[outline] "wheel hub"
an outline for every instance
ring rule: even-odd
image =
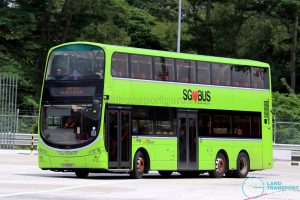
[[[224,160],[223,158],[217,158],[216,161],[216,166],[215,166],[217,173],[224,173],[225,169]]]
[[[139,173],[143,173],[144,171],[145,166],[144,165],[144,159],[141,157],[139,157],[137,163],[137,169]]]
[[[239,164],[240,173],[243,174],[245,174],[247,171],[247,162],[245,158],[241,158]]]

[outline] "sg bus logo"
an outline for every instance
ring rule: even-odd
[[[211,100],[211,95],[210,91],[198,90],[193,91],[189,89],[190,90],[184,89],[183,92],[183,100],[193,100],[195,102],[199,101],[200,103],[200,101],[205,102],[210,102]]]

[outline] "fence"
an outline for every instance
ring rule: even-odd
[[[7,142],[1,145],[5,146],[12,145],[12,142],[14,146],[12,147],[19,146],[31,146],[32,142],[32,134],[24,133],[8,134],[10,133],[0,133],[0,138],[1,136],[5,137],[9,137],[5,141]],[[37,139],[37,134],[33,134],[33,145],[36,146],[38,138]]]
[[[273,122],[273,127],[274,135],[273,133],[274,141],[274,158],[276,159],[283,160],[300,161],[300,122],[298,121],[293,120],[285,118],[286,119],[277,119],[275,118]],[[295,164],[299,165],[299,162]]]
[[[17,123],[18,119],[17,114],[18,116],[17,107],[17,95],[18,81],[17,76],[13,75],[4,74],[0,75],[0,131],[1,135],[0,140],[0,148],[7,148],[9,149],[14,147],[14,139],[13,141],[14,136],[18,131]]]
[[[37,127],[37,116],[25,115],[18,115],[18,111],[17,113],[16,119],[15,121],[9,123],[14,123],[16,128],[19,132],[20,133],[15,133],[10,131],[4,132],[0,132],[0,149],[13,149],[17,146],[30,146],[31,144],[31,134]],[[7,117],[4,115],[5,116],[0,116],[0,120],[4,120],[3,118]],[[33,136],[36,138],[36,135]]]
[[[273,138],[274,136],[274,144],[283,144],[300,145],[300,122],[287,119],[275,119],[273,125],[274,133]]]
[[[37,116],[27,115],[18,115],[17,125],[19,133],[27,133],[36,132],[37,124]]]

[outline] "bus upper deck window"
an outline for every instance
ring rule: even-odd
[[[112,60],[111,73],[113,77],[120,77],[127,78],[128,76],[128,54],[122,53],[117,53],[113,54]]]
[[[230,65],[218,63],[212,63],[212,84],[214,85],[218,85],[229,86],[230,84]]]
[[[232,66],[232,86],[237,87],[249,87],[250,85],[250,72],[248,67],[240,66]]]
[[[132,55],[130,57],[131,76],[133,78],[142,79],[146,79],[151,80],[152,78],[152,60],[150,56]]]
[[[265,89],[269,89],[269,85],[268,70],[266,68],[262,68],[252,67],[251,70],[251,86],[252,88]]]
[[[197,62],[197,70],[198,70],[197,74],[198,78],[197,76],[197,82],[201,84],[210,84],[210,63],[206,62]]]
[[[195,67],[195,63],[194,61],[184,60],[176,60],[176,68],[177,80],[178,82],[191,83],[195,83],[195,73],[196,75]]]
[[[154,58],[154,64],[155,76],[155,80],[166,81],[174,81],[174,61],[175,60],[162,57],[158,57]]]
[[[76,44],[72,45],[68,45],[56,48],[51,52],[48,63],[46,80],[68,80],[91,79],[103,79],[104,71],[104,53],[102,49],[98,47],[89,45],[83,45]]]

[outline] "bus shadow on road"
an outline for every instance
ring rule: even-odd
[[[149,174],[145,174],[142,179],[155,179],[159,180],[159,179],[163,180],[174,179],[210,179],[215,180],[215,178],[211,177],[207,174],[201,174],[198,176],[189,177],[183,176],[178,173],[174,173],[169,177],[165,177],[161,176],[157,173],[153,173]],[[89,179],[98,180],[96,179],[103,180],[121,180],[132,179],[129,174],[111,173],[92,173],[86,178],[79,178],[82,179]],[[30,174],[26,173],[22,174],[23,173],[17,173],[19,174],[15,174],[15,175],[31,177],[49,178],[70,179],[78,179],[74,173],[47,173],[43,174],[43,173]],[[260,175],[254,174],[250,176],[247,177],[250,178],[264,178],[270,176],[277,176],[273,174],[268,174]],[[231,180],[235,179],[239,179],[240,178],[236,178],[228,177],[224,176],[223,179]]]

